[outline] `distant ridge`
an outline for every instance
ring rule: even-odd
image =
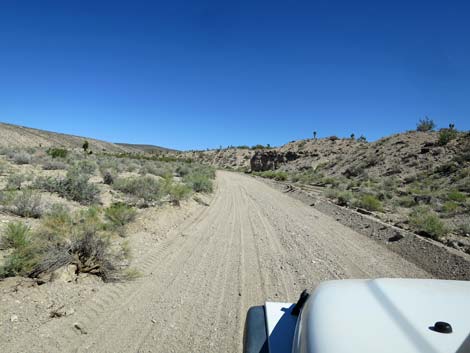
[[[143,144],[137,144],[119,143],[115,143],[116,145],[124,147],[129,148],[140,150],[147,153],[164,152],[180,152],[177,150],[153,145]]]
[[[149,145],[117,144],[88,137],[79,136],[43,130],[22,126],[0,122],[0,146],[7,147],[17,147],[22,148],[35,147],[62,147],[72,149],[82,147],[84,140],[89,142],[91,150],[103,152],[122,153],[139,153],[157,150],[163,152],[172,151],[172,150]]]

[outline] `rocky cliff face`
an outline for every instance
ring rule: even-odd
[[[264,151],[257,151],[253,156],[250,161],[251,170],[256,172],[260,171],[273,170],[278,169],[282,165],[288,162],[295,160],[299,157],[297,153],[289,151],[284,153],[285,152],[279,152],[275,150],[270,150]]]

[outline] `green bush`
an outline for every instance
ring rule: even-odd
[[[435,127],[436,126],[433,120],[432,120],[427,117],[423,118],[425,119],[420,119],[418,124],[417,125],[417,131],[425,132],[430,131],[432,131]]]
[[[459,204],[454,201],[448,201],[446,202],[445,202],[442,208],[442,211],[448,214],[452,214],[456,212],[458,210],[459,206]]]
[[[117,190],[127,194],[144,200],[148,202],[153,201],[157,201],[161,199],[162,193],[162,186],[160,182],[154,177],[150,176],[143,176],[139,177],[120,178],[115,181],[112,187]]]
[[[449,142],[457,137],[457,131],[453,129],[441,129],[439,132],[438,143],[440,146],[444,146],[448,144]]]
[[[456,191],[453,191],[449,193],[447,198],[452,201],[459,202],[464,202],[466,199],[466,195],[460,192]]]
[[[47,154],[53,158],[66,158],[68,154],[68,150],[61,148],[49,148],[46,152]]]
[[[337,201],[339,205],[344,206],[348,206],[352,203],[353,197],[353,196],[352,192],[348,191],[342,191],[344,192],[340,192],[337,196]]]
[[[186,199],[190,196],[191,192],[191,188],[187,185],[179,183],[171,183],[167,188],[167,192],[170,198],[170,203],[171,201],[174,205],[178,206],[182,200]]]
[[[418,207],[410,214],[409,221],[410,223],[416,231],[424,233],[434,239],[438,240],[448,232],[444,224],[436,214],[428,209],[422,207]]]
[[[193,190],[197,192],[209,193],[213,191],[213,183],[207,175],[200,173],[193,173],[188,175],[184,178],[184,182]]]
[[[134,208],[127,205],[123,203],[114,203],[103,211],[106,219],[108,220],[110,225],[112,229],[117,229],[126,225],[134,220],[136,215],[136,211]]]
[[[30,240],[30,227],[26,225],[22,222],[8,222],[5,232],[0,240],[0,249],[15,249],[19,248],[24,247],[29,244]]]
[[[360,198],[357,204],[360,207],[370,211],[381,211],[382,209],[382,203],[376,196],[368,194],[365,194]]]

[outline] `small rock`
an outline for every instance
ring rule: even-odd
[[[17,315],[13,315],[10,317],[10,321],[13,322],[17,322],[18,320],[18,316]]]
[[[151,321],[154,325],[157,321],[155,319],[151,319]]]
[[[82,326],[82,325],[77,322],[73,324],[73,327],[78,330],[81,334],[87,334],[87,332]]]

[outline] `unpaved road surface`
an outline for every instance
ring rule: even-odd
[[[25,339],[24,347],[18,347],[19,351],[50,352],[241,352],[244,320],[247,309],[266,300],[295,301],[303,288],[313,288],[323,280],[347,278],[396,277],[430,277],[427,273],[389,251],[384,247],[340,224],[333,219],[253,178],[229,172],[218,172],[216,193],[210,205],[188,219],[162,241],[152,245],[146,256],[135,261],[143,272],[143,277],[134,282],[108,285],[97,293],[91,302],[76,310],[76,315],[53,320],[38,328],[33,339]]]

